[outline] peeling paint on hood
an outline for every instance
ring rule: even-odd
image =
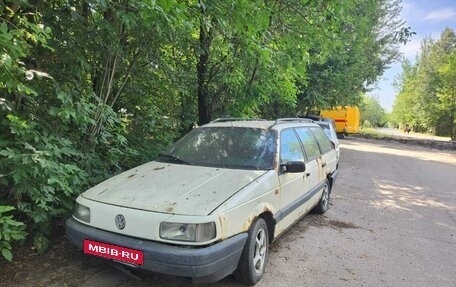
[[[103,182],[83,193],[82,196],[88,199],[108,204],[156,212],[186,215],[207,215],[234,194],[241,189],[265,173],[266,171],[230,169],[172,164],[153,161],[115,176]]]

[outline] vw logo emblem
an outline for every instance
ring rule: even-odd
[[[118,214],[115,218],[115,223],[117,228],[121,230],[125,228],[126,222],[125,218],[122,214]]]

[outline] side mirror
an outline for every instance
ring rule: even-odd
[[[301,161],[289,161],[285,164],[282,165],[285,166],[286,170],[286,172],[293,173],[298,173],[303,172],[306,170],[305,165],[305,163]]]

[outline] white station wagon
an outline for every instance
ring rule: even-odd
[[[113,177],[84,192],[77,198],[74,215],[66,221],[66,232],[69,239],[86,253],[112,260],[133,267],[178,276],[190,277],[197,283],[217,281],[233,273],[244,284],[255,284],[264,276],[269,244],[295,222],[311,210],[322,214],[328,209],[331,189],[336,177],[336,152],[319,125],[304,119],[281,119],[274,121],[226,118],[216,120],[193,130],[155,160]]]

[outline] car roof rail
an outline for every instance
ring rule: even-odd
[[[218,118],[210,122],[211,123],[232,122],[230,121],[266,121],[265,119],[253,118],[243,118],[231,117],[227,117],[225,118]]]
[[[315,121],[323,121],[325,118],[321,116],[313,115],[306,115],[308,114],[300,116],[298,117],[300,118],[311,119]]]
[[[302,118],[280,118],[275,121],[274,125],[285,123],[295,122],[306,123],[313,123],[314,121],[310,119]]]

